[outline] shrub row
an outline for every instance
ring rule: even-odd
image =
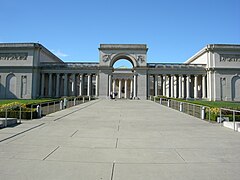
[[[20,115],[20,111],[8,111],[7,113],[7,117],[10,118],[15,118],[19,119]],[[31,119],[31,112],[29,111],[22,111],[21,114],[21,118],[24,119]],[[6,114],[4,111],[1,111],[0,113],[0,117],[3,118],[5,118]],[[34,111],[32,113],[32,118],[37,118],[37,113],[38,112]]]

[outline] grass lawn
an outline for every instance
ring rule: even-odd
[[[211,107],[220,108],[226,108],[240,110],[240,103],[238,102],[231,102],[215,101],[217,102],[212,101],[208,101],[194,100],[190,100],[186,102],[189,102],[197,104]]]
[[[0,100],[0,105],[7,104],[11,103],[16,102],[24,104],[33,104],[45,102],[52,101],[55,99],[11,99],[7,100],[3,99],[5,100]]]
[[[187,100],[177,99],[173,99],[176,100],[184,102],[187,102],[200,105],[207,106],[213,108],[224,108],[231,109],[240,110],[240,103],[238,102],[232,102],[216,101],[212,101],[196,100]]]

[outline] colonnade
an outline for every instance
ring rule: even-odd
[[[43,97],[51,97],[72,96],[85,96],[83,95],[90,96],[98,96],[99,77],[95,74],[89,74],[69,73],[41,73],[41,83],[40,96]]]
[[[114,99],[115,98],[122,98],[129,99],[127,98],[133,99],[137,98],[137,75],[133,75],[132,77],[114,77],[113,79],[112,75],[109,75],[108,88],[109,88],[108,91],[109,97],[112,93]]]
[[[148,95],[155,95],[153,96],[162,95],[167,97],[178,98],[183,98],[190,99],[188,98],[202,99],[206,99],[207,95],[206,80],[206,76],[205,74],[197,75],[190,75],[192,74],[187,75],[179,74],[181,75],[170,74],[172,75],[156,74],[151,74],[153,75],[148,75],[148,83],[149,81],[148,88]]]

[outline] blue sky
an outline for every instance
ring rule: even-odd
[[[100,0],[70,0],[66,1],[56,0],[43,0],[39,1],[27,0],[1,0],[0,5],[1,9],[0,14],[1,21],[0,26],[0,42],[39,42],[56,54],[64,61],[91,61],[98,62],[99,57],[98,52],[99,44],[103,43],[122,44],[129,43],[133,44],[138,43],[143,43],[148,45],[148,62],[177,62],[182,63],[206,45],[211,44],[223,43],[240,44],[240,1],[238,0],[169,0]]]

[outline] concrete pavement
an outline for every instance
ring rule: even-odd
[[[239,134],[229,129],[222,127],[217,124],[212,124],[155,103],[150,101],[126,100],[96,100],[73,107],[47,116],[41,119],[30,121],[25,121],[20,125],[13,128],[0,129],[0,179],[72,179],[95,180],[140,180],[171,179],[185,180],[186,179],[208,179],[214,180],[239,179],[240,158],[239,154],[240,144],[240,138]]]

